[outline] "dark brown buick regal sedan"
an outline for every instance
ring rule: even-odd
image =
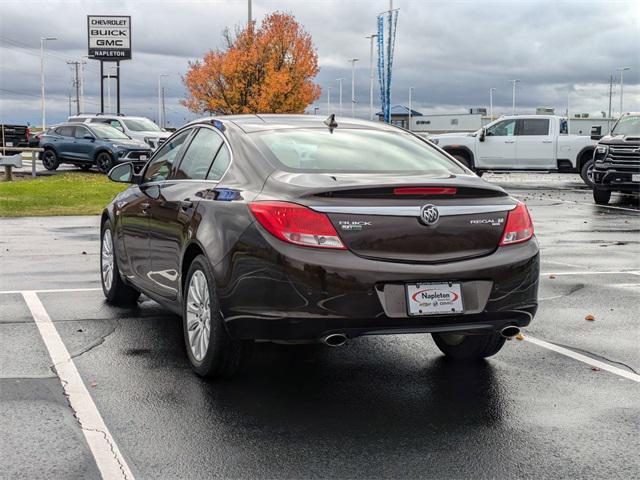
[[[539,251],[528,209],[497,186],[485,182],[432,143],[396,127],[360,120],[297,115],[245,115],[200,119],[180,129],[162,145],[139,173],[131,164],[118,165],[108,174],[112,180],[132,184],[109,204],[101,216],[101,278],[107,302],[133,305],[141,292],[182,317],[187,355],[198,375],[214,377],[233,374],[251,342],[258,340],[298,343],[321,342],[336,347],[360,335],[430,333],[443,354],[458,359],[479,359],[495,354],[536,314],[539,271]]]

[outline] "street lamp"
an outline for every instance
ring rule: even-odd
[[[620,72],[620,116],[622,116],[623,112],[623,72],[632,68],[630,67],[620,67],[616,70]]]
[[[372,35],[364,37],[370,39],[370,120],[373,120],[374,114],[373,104],[374,84],[374,39],[378,37],[377,33]]]
[[[40,37],[41,47],[41,106],[42,128],[43,132],[46,128],[45,113],[45,85],[44,62],[44,41],[50,41],[57,40],[57,37]]]
[[[339,109],[338,113],[340,117],[342,114],[342,81],[345,79],[343,78],[338,78],[337,80],[339,83]]]
[[[352,118],[355,118],[355,106],[356,102],[355,91],[355,73],[356,63],[360,60],[356,58],[353,58],[348,61],[352,63],[352,97],[351,101],[352,105],[351,111],[352,109]]]
[[[409,118],[408,116],[409,121],[408,126],[408,130],[411,131],[412,108],[412,95],[414,88],[415,87],[409,87]]]
[[[516,85],[521,82],[520,81],[519,79],[513,79],[515,80],[511,80],[512,84],[512,115],[515,115],[515,99]]]
[[[332,87],[328,85],[327,90],[327,115],[330,115],[331,113],[331,91]]]
[[[165,128],[163,124],[164,120],[162,114],[162,101],[161,82],[161,78],[163,77],[167,77],[170,75],[162,73],[158,75],[158,124],[161,128]]]
[[[490,103],[490,121],[493,121],[493,92],[497,89],[493,87],[489,89]]]

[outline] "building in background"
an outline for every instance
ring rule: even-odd
[[[423,114],[412,109],[411,120],[411,131],[423,134],[431,134],[465,132],[472,132],[478,130],[492,121],[485,108],[471,108],[468,112],[445,114]],[[587,113],[572,114],[569,123],[569,133],[577,135],[590,135],[591,126],[601,126],[603,132],[608,132],[615,122],[615,118],[597,117],[592,117]],[[392,124],[405,128],[409,126],[409,108],[403,105],[394,105],[391,110],[391,116]],[[536,114],[545,115],[555,115],[554,109],[549,107],[540,107],[536,109]],[[382,112],[377,112],[378,118],[382,121]],[[500,118],[499,114],[494,116],[493,120]]]
[[[391,107],[390,112],[391,120],[391,124],[398,126],[402,128],[408,129],[409,125],[410,109],[403,105],[396,105]],[[415,110],[411,109],[411,121],[412,125],[415,125],[415,121],[414,117],[422,117],[423,114]],[[383,121],[383,112],[381,111],[376,113],[378,117],[379,121]]]

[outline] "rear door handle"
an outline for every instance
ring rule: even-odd
[[[543,140],[542,143],[547,144],[553,143],[552,142],[552,140]]]
[[[512,144],[516,142],[513,140],[506,140],[505,143],[508,144]]]

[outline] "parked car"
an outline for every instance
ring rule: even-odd
[[[586,173],[583,168],[592,157],[596,142],[587,136],[568,135],[567,119],[552,115],[525,115],[502,117],[473,133],[454,133],[429,136],[429,139],[466,166],[481,174],[486,171],[552,171],[574,173],[580,173],[585,183]]]
[[[132,162],[141,166],[150,158],[152,151],[146,143],[132,139],[123,133],[110,126],[102,124],[85,124],[65,123],[50,129],[40,137],[40,147],[44,149],[42,153],[42,162],[46,169],[55,171],[61,163],[68,163],[73,164],[85,170],[89,170],[94,165],[102,172],[107,173],[114,165],[124,162]]]
[[[601,138],[598,131],[593,132],[593,139],[599,139],[588,173],[594,184],[593,193],[594,201],[598,204],[607,204],[610,200],[612,192],[635,193],[640,193],[640,112],[622,114],[609,134]]]
[[[106,114],[96,114],[92,115],[86,114],[69,117],[68,121],[74,123],[105,124],[109,125],[121,131],[131,138],[143,141],[149,145],[154,151],[157,147],[172,134],[169,132],[165,131],[151,120],[145,117],[130,116]]]
[[[4,124],[0,124],[0,146],[9,147],[29,147],[30,130],[27,125]]]
[[[538,246],[527,207],[509,196],[501,187],[485,182],[425,140],[396,127],[374,122],[330,118],[323,122],[312,116],[243,115],[199,120],[179,129],[153,156],[140,175],[128,164],[119,165],[108,174],[112,180],[132,184],[106,207],[101,218],[101,281],[107,302],[130,305],[142,292],[182,317],[188,359],[198,374],[208,376],[232,374],[250,342],[257,340],[322,342],[335,347],[361,335],[430,332],[444,354],[461,359],[483,358],[497,353],[536,314],[539,270]]]

